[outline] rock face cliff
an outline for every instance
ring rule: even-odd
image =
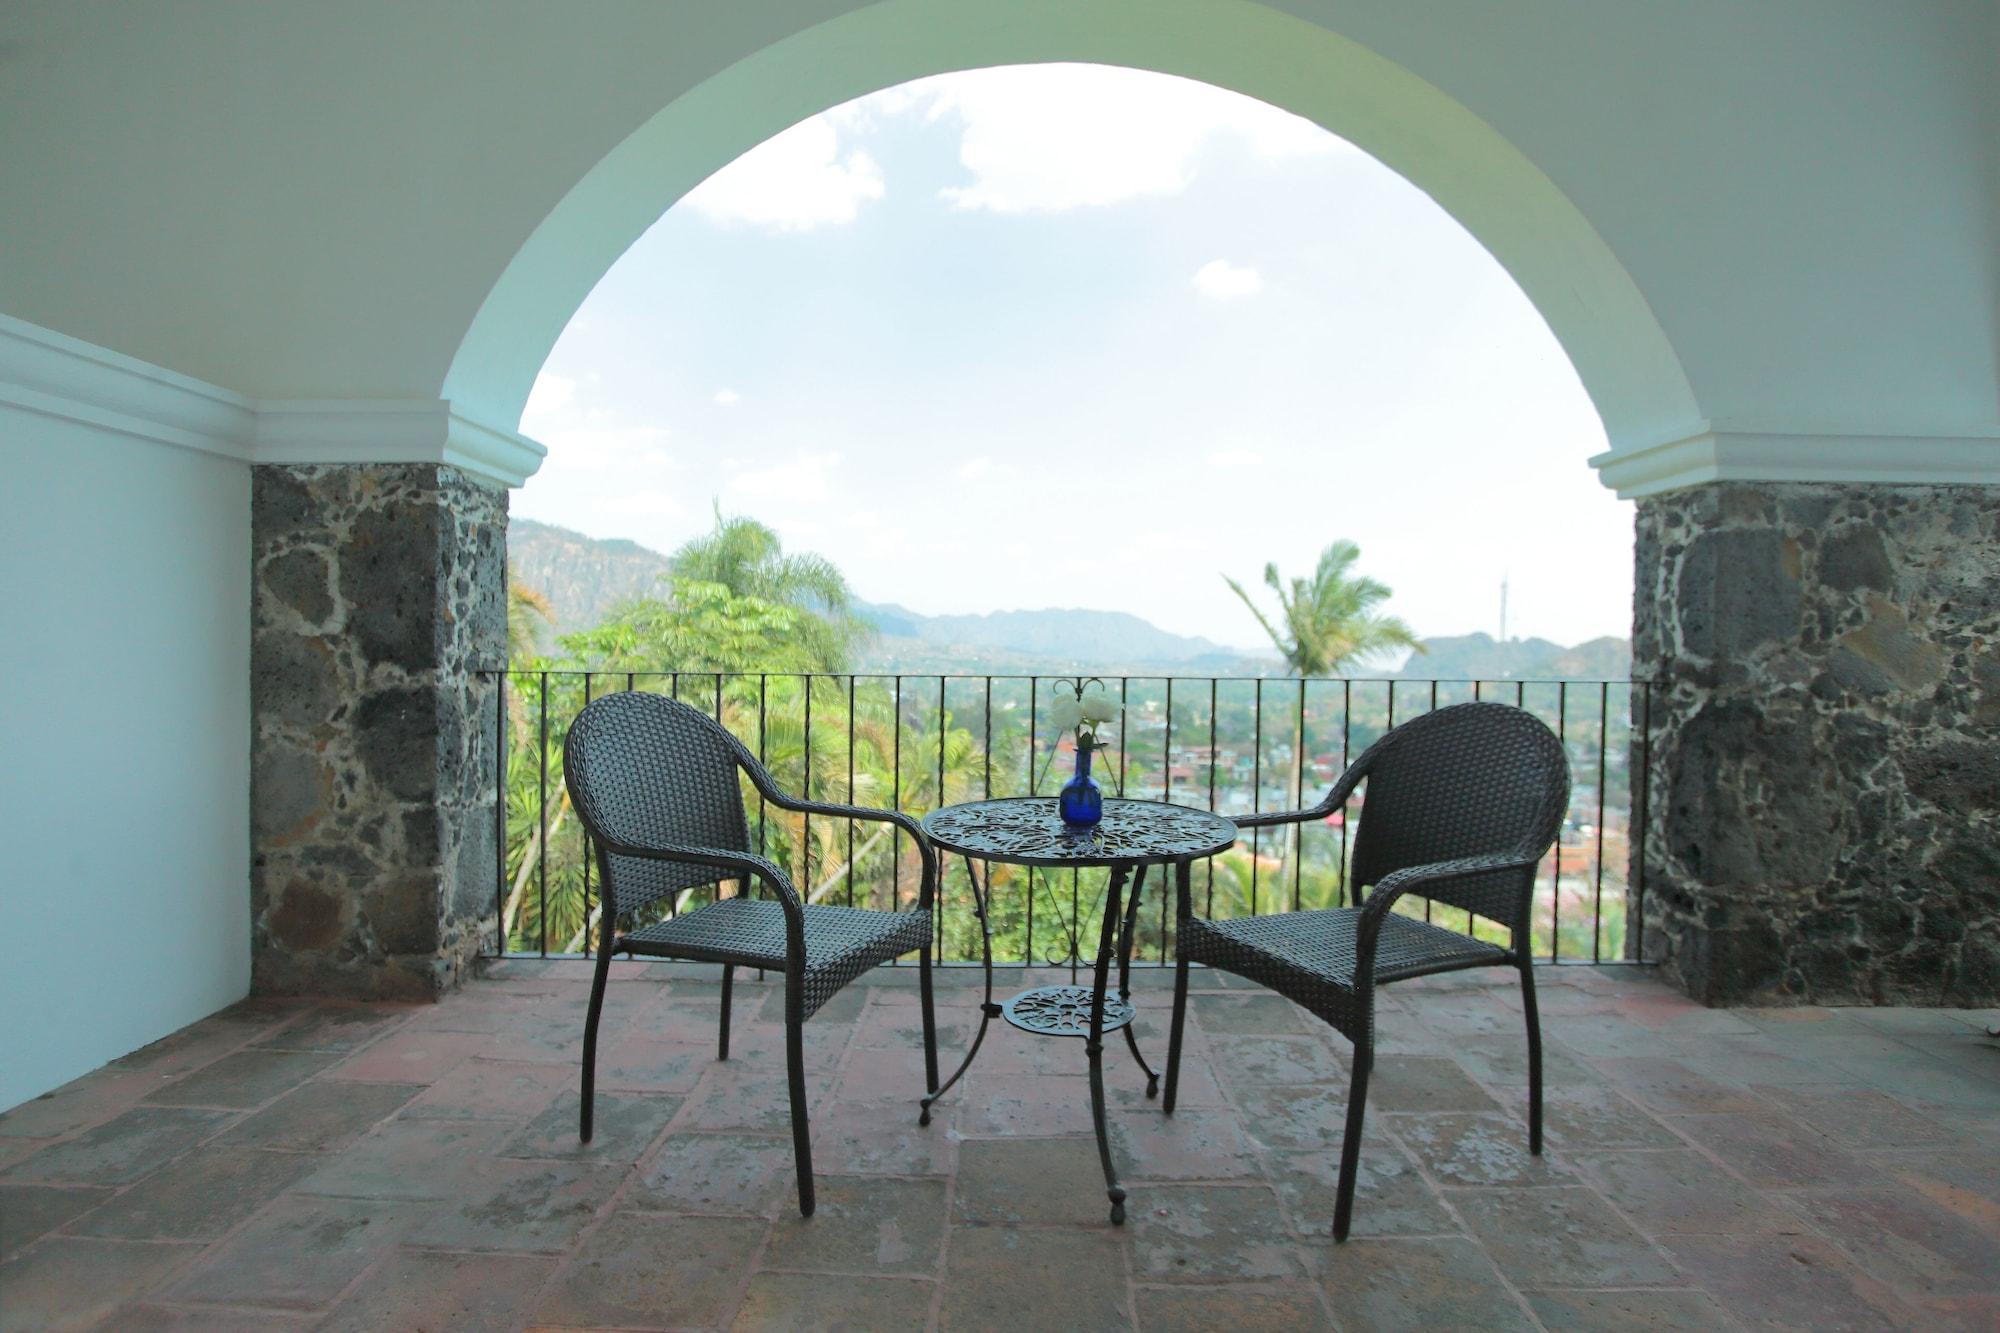
[[[672,567],[669,557],[626,539],[599,540],[564,528],[516,517],[510,520],[507,539],[508,560],[514,581],[545,596],[550,603],[556,635],[594,627],[612,607],[625,600],[659,592]]]

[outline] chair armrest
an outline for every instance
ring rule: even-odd
[[[804,965],[803,906],[797,890],[783,870],[765,858],[747,852],[676,845],[638,845],[597,838],[596,842],[604,853],[641,859],[727,868],[763,880],[775,892],[785,917],[788,952]]]
[[[1372,977],[1373,962],[1382,922],[1396,901],[1410,891],[1420,891],[1423,885],[1481,874],[1532,867],[1540,861],[1540,854],[1498,853],[1430,863],[1401,869],[1384,876],[1371,890],[1361,908],[1357,929],[1357,977]]]
[[[774,786],[763,794],[772,804],[791,812],[892,824],[910,837],[918,849],[923,866],[917,910],[929,910],[932,906],[940,869],[937,853],[917,820],[899,811],[806,800],[789,795]]]
[[[1366,775],[1369,764],[1380,742],[1354,761],[1322,799],[1314,805],[1301,810],[1261,813],[1239,816],[1228,816],[1239,829],[1251,829],[1302,822],[1325,817],[1341,807]]]

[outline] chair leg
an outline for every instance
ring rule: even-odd
[[[798,993],[788,984],[786,1025],[787,1029],[787,1057],[792,1129],[794,1141],[799,1207],[802,1216],[811,1217],[815,1209],[815,1194],[812,1168],[802,1040],[803,1020]]]
[[[1334,1225],[1335,1242],[1343,1242],[1348,1238],[1358,1164],[1364,1129],[1366,1088],[1372,1065],[1372,1041],[1364,1039],[1355,1043],[1353,1068],[1342,1148]]]
[[[934,1004],[931,948],[927,945],[920,952],[920,1002],[922,1019],[925,1061],[926,1095],[934,1095],[939,1091],[940,1081]]]
[[[1175,983],[1163,1105],[1164,1114],[1172,1115],[1175,1107],[1188,993],[1190,962],[1184,955],[1177,957]]]
[[[580,1141],[588,1143],[593,1137],[594,1073],[597,1037],[611,957],[609,934],[607,930],[605,940],[600,943],[586,1019],[582,1060],[580,1098]]]
[[[1540,1155],[1543,1147],[1543,1112],[1542,1053],[1536,992],[1533,977],[1533,964],[1524,959],[1520,965],[1528,1043],[1530,1142],[1531,1154]]]
[[[718,1051],[717,1060],[726,1061],[729,1056],[729,1050],[734,964],[724,964],[720,994],[720,1010]]]

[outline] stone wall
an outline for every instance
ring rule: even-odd
[[[253,479],[253,986],[258,992],[432,998],[457,982],[494,930],[497,683],[474,673],[505,664],[505,492],[447,465],[258,465]]]
[[[1644,946],[1692,996],[1709,1003],[1897,1003],[1983,1005],[2000,999],[2000,490],[1976,487],[1724,482],[1640,501],[1637,521],[1634,674],[1654,677]]]

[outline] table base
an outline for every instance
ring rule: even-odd
[[[1090,1032],[1091,1012],[1096,993],[1089,987],[1059,985],[1035,988],[1021,992],[1002,1004],[1003,1017],[1014,1027],[1034,1034],[1087,1038]],[[1135,1018],[1136,1008],[1126,997],[1106,995],[1103,1000],[1101,1031],[1108,1032],[1128,1026]]]

